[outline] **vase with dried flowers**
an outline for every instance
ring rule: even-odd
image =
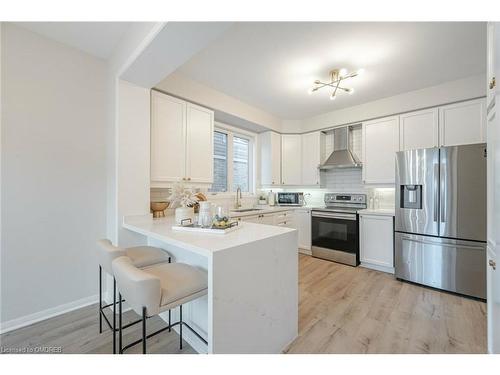
[[[167,198],[170,203],[170,207],[175,208],[175,221],[179,226],[183,220],[187,219],[191,219],[192,222],[194,222],[194,210],[193,206],[197,203],[197,199],[190,188],[186,188],[182,183],[176,183],[172,188],[171,195]]]

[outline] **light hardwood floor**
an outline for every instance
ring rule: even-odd
[[[486,353],[486,307],[485,303],[395,280],[393,276],[359,267],[355,268],[306,256],[299,255],[299,291],[300,295],[299,316],[299,336],[288,349],[287,353]],[[108,330],[99,336],[98,330],[97,307],[93,305],[0,336],[0,345],[5,348],[11,347],[61,346],[63,353],[112,353],[111,334]],[[174,332],[164,332],[147,341],[149,353],[194,353],[187,343],[181,352],[178,348],[178,335]],[[124,336],[127,343],[140,336],[139,325]],[[148,329],[156,330],[164,324],[159,317],[149,320]],[[125,321],[138,318],[133,312],[126,312]],[[141,349],[139,345],[131,349],[129,353],[138,353]]]
[[[0,335],[0,347],[5,348],[14,348],[61,347],[62,353],[71,353],[112,354],[112,334],[103,320],[103,333],[99,335],[98,310],[97,304],[86,307],[13,331]],[[189,354],[197,353],[184,341],[182,352],[179,348],[179,336],[172,329],[172,332],[163,332],[147,340],[147,353],[156,354],[160,353]],[[124,345],[141,338],[141,323],[126,329],[123,338]],[[153,332],[167,325],[160,317],[156,316],[148,319],[147,327],[148,332]],[[123,325],[140,317],[132,311],[128,311],[123,314]],[[142,346],[139,344],[127,350],[126,354],[142,353]]]
[[[306,256],[300,255],[300,279],[299,336],[289,348],[287,353],[486,353],[486,303],[396,280],[392,275],[359,267],[355,268]]]

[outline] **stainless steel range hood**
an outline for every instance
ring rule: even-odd
[[[360,160],[351,152],[349,139],[350,135],[350,131],[349,126],[345,126],[334,129],[334,150],[324,163],[318,167],[322,170],[325,170],[337,168],[358,168],[362,166]]]

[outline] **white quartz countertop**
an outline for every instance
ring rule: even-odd
[[[168,216],[163,218],[155,219],[150,215],[134,215],[124,217],[123,227],[134,232],[156,239],[171,245],[186,249],[205,256],[210,256],[215,252],[232,248],[244,245],[264,239],[296,231],[296,229],[245,222],[240,224],[242,228],[226,234],[215,234],[199,233],[176,231],[172,229],[174,222],[174,216]]]
[[[391,209],[366,209],[360,210],[359,209],[358,214],[363,215],[374,215],[391,216],[395,216],[395,209],[393,208]]]
[[[273,213],[286,211],[297,210],[305,210],[310,209],[313,207],[305,206],[258,206],[253,208],[257,210],[241,212],[230,210],[228,215],[232,218],[243,217],[257,215]]]

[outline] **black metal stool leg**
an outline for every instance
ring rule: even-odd
[[[180,323],[179,327],[180,331],[180,350],[184,349],[183,348],[182,341],[182,331],[183,327],[182,314],[182,305],[180,305]]]
[[[116,280],[113,276],[113,354],[116,354]]]
[[[119,353],[122,354],[122,297],[120,292],[119,295]]]
[[[146,320],[147,316],[146,315],[146,307],[143,307],[142,312],[142,340],[143,354],[146,354],[146,338],[147,340],[146,333]]]
[[[169,327],[168,331],[171,332],[171,310],[169,310],[168,313],[168,321]]]
[[[99,264],[99,332],[101,335],[102,331],[102,268]]]

